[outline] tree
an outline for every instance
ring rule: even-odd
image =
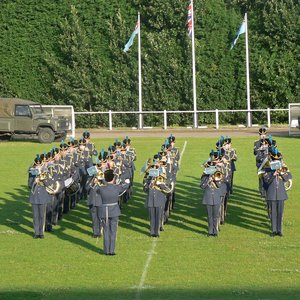
[[[73,105],[76,111],[92,111],[96,109],[106,109],[105,105],[101,102],[101,62],[94,56],[93,52],[89,46],[89,42],[84,30],[82,29],[77,11],[75,6],[71,6],[70,15],[68,15],[60,25],[61,31],[58,42],[59,48],[56,56],[48,52],[45,58],[46,66],[51,75],[52,82],[51,86],[50,95],[57,103]]]

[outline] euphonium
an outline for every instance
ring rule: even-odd
[[[285,165],[283,166],[279,169],[276,171],[278,172],[280,176],[284,175],[289,172],[289,170],[287,166]],[[285,189],[286,191],[291,189],[292,187],[292,179],[288,179],[284,184]]]
[[[172,192],[174,188],[174,184],[171,183],[171,184],[169,187],[166,183],[166,176],[162,175],[160,175],[156,177],[155,176],[153,188],[162,192],[168,194]],[[163,185],[163,187],[160,186]]]
[[[213,180],[217,182],[223,180],[224,178],[224,173],[220,171],[217,171],[213,174],[212,175]]]
[[[46,186],[46,190],[50,195],[54,195],[58,193],[60,190],[61,186],[59,181],[56,181],[55,183],[49,186]]]

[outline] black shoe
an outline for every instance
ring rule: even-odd
[[[93,234],[92,237],[95,238],[99,238],[100,236],[101,235],[97,235]]]
[[[40,240],[41,239],[44,239],[44,235],[39,235]]]
[[[213,236],[213,234],[209,234],[208,232],[207,237]]]
[[[216,233],[212,235],[215,237],[218,237],[218,234]]]
[[[34,239],[38,239],[39,237],[39,235],[34,235],[33,237]]]
[[[277,235],[281,237],[283,236],[282,232],[277,232]]]
[[[47,232],[53,232],[54,231],[52,227],[48,227],[47,230]]]
[[[225,224],[225,221],[220,221],[220,224],[223,225]]]
[[[113,252],[109,254],[112,256],[115,256],[116,254],[117,253]]]
[[[274,237],[278,234],[276,232],[272,232],[271,235],[271,237]]]
[[[160,227],[160,231],[164,231],[164,228],[162,227]]]

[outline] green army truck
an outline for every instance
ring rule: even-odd
[[[0,98],[0,135],[4,135],[9,136],[13,139],[21,138],[22,139],[35,138],[37,137],[40,143],[52,143],[57,138],[65,138],[67,132],[70,127],[70,121],[63,116],[56,116],[44,110],[41,104],[26,100],[15,98]]]

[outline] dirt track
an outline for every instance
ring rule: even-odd
[[[212,129],[208,128],[194,129],[188,129],[185,128],[181,129],[170,129],[166,130],[160,129],[147,129],[139,130],[135,129],[129,130],[112,130],[112,131],[100,129],[89,129],[92,138],[111,138],[124,137],[127,135],[132,138],[133,137],[165,137],[171,134],[177,137],[218,137],[222,135],[232,137],[236,136],[243,137],[243,136],[256,137],[258,136],[258,128],[250,128],[228,129]],[[289,136],[289,132],[288,128],[269,128],[267,132],[273,136]],[[86,130],[84,129],[76,129],[76,137],[80,138],[81,134]]]

